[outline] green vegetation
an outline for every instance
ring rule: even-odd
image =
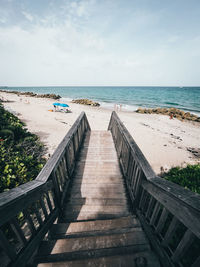
[[[24,127],[24,123],[19,120],[16,116],[9,112],[5,110],[0,103],[0,193],[6,191],[19,185],[35,179],[45,163],[44,155],[45,151],[43,144],[42,145],[37,136],[27,131]]]
[[[197,165],[187,165],[187,167],[183,168],[179,167],[175,167],[171,169],[166,173],[164,173],[163,177],[168,180],[180,185],[187,189],[200,194],[200,164],[195,164]]]

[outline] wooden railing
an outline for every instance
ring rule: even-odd
[[[91,130],[84,112],[82,112],[60,144],[52,156],[46,164],[35,180],[27,183],[9,191],[0,194],[0,266],[24,266],[29,262],[31,257],[36,250],[38,245],[45,236],[51,226],[60,213],[62,205],[73,171],[76,157],[86,132]]]
[[[135,142],[115,112],[113,112],[111,118],[108,129],[111,131],[117,152],[118,156],[132,204],[152,245],[159,257],[161,262],[164,267],[171,266],[175,266],[196,267],[200,266],[200,195],[196,194],[162,178],[156,176],[151,167]]]

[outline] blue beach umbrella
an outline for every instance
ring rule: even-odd
[[[69,105],[61,103],[60,102],[60,106],[65,107],[69,107]]]
[[[53,103],[54,106],[69,107],[69,105],[62,103]]]

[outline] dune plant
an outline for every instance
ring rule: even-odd
[[[190,165],[189,163],[187,166],[183,168],[181,167],[177,167],[171,168],[168,172],[163,174],[162,177],[166,179],[182,186],[187,189],[200,194],[200,164]]]
[[[24,127],[24,123],[19,120],[16,116],[9,112],[5,110],[0,103],[0,193],[6,191],[19,185],[35,179],[39,172],[42,168],[45,163],[44,155],[45,153],[45,149],[44,145],[40,142],[37,136],[31,133]]]

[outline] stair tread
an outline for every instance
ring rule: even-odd
[[[115,193],[121,194],[125,194],[125,189],[122,185],[118,187],[117,185],[113,186],[109,186],[111,187],[105,185],[96,187],[91,185],[89,186],[84,186],[84,185],[80,187],[74,186],[72,186],[70,192],[72,193],[70,194],[79,193],[86,195],[90,192],[90,193],[92,192],[102,194],[102,198],[104,195],[105,194],[117,194]]]
[[[118,191],[116,190],[122,190],[122,189],[124,190],[125,188],[122,182],[117,184],[111,183],[98,183],[98,187],[97,188],[97,184],[93,183],[73,183],[71,187],[71,189],[77,189],[75,190],[89,188],[89,190],[91,189],[95,189],[99,188],[100,189],[105,188],[114,190]]]
[[[70,198],[93,198],[91,197],[97,198],[101,198],[106,199],[104,198],[111,199],[126,199],[126,195],[125,192],[110,192],[110,190],[107,190],[107,193],[106,190],[99,191],[97,188],[96,190],[84,191],[84,190],[77,192],[72,192],[74,193],[70,195]]]
[[[95,177],[91,178],[87,177],[82,177],[76,176],[73,181],[73,185],[75,184],[79,185],[80,184],[106,184],[104,183],[116,185],[117,184],[121,184],[123,181],[121,177],[122,176],[114,177],[102,177],[104,176],[99,177]]]
[[[68,204],[81,205],[92,205],[90,206],[97,205],[103,205],[116,206],[114,205],[121,206],[125,206],[127,202],[128,201],[124,198],[118,198],[120,199],[113,198],[115,199],[109,198],[90,198],[86,197],[88,198],[71,198],[66,201],[68,206]]]
[[[51,235],[51,239],[57,239],[60,237],[62,238],[66,236],[72,236],[76,235],[80,236],[93,235],[102,235],[114,233],[122,233],[127,232],[132,230],[130,228],[140,227],[141,226],[139,220],[132,216],[128,216],[126,217],[122,217],[117,219],[109,220],[86,221],[71,223],[61,223],[55,224],[51,227],[50,231]]]
[[[66,208],[64,209],[64,213],[77,212],[81,213],[88,212],[92,212],[97,213],[95,212],[106,213],[112,213],[119,212],[128,211],[127,207],[124,205],[125,206],[117,205],[104,205],[100,204],[86,205],[78,205],[73,203],[71,204],[67,204]]]
[[[78,221],[95,220],[99,220],[110,219],[117,218],[130,215],[130,213],[126,211],[121,211],[123,212],[108,212],[110,213],[102,212],[84,212],[80,213],[78,212],[64,213],[63,216],[63,220],[65,220],[67,222],[74,221]]]
[[[138,225],[140,225],[139,221],[136,217],[132,215],[133,216],[120,217],[120,218],[104,220],[88,221],[81,222],[65,223],[54,224],[51,229],[52,232],[63,233],[70,233],[86,231],[98,231],[102,230],[102,231],[106,230],[110,230],[119,228],[123,228],[134,227]]]
[[[147,251],[145,252],[141,252],[132,254],[122,255],[118,255],[103,257],[86,259],[71,261],[63,262],[45,263],[41,263],[37,266],[40,267],[83,267],[81,266],[88,267],[94,266],[111,267],[137,267],[136,263],[137,263],[138,259],[144,258],[146,261],[146,266],[151,267],[159,267],[160,265],[156,257],[152,251]]]
[[[95,173],[91,176],[92,175],[88,176],[87,174],[83,173],[81,174],[74,174],[73,179],[74,182],[89,181],[94,181],[94,183],[97,181],[107,181],[105,182],[110,181],[108,182],[113,181],[111,182],[116,181],[120,181],[120,184],[123,180],[121,173],[113,174],[107,173],[106,176],[100,173]]]
[[[149,249],[149,244],[143,231],[141,228],[134,228],[135,231],[131,231],[127,233],[120,234],[116,234],[101,236],[93,236],[76,238],[64,239],[60,239],[53,241],[43,241],[39,249],[39,256],[46,256],[50,254],[59,254],[72,252],[79,251],[85,251],[97,249],[102,249],[119,247],[128,246],[135,246],[139,248],[140,245],[146,247],[144,248]]]
[[[121,228],[106,230],[88,231],[76,232],[68,234],[68,233],[55,232],[51,233],[49,240],[54,240],[68,238],[79,238],[93,236],[103,236],[117,234],[121,234],[133,232],[138,228],[141,226],[137,225],[134,227]]]

